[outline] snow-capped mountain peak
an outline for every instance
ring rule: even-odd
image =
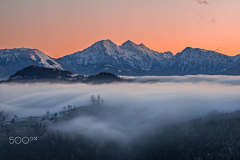
[[[130,49],[136,47],[138,47],[138,45],[133,42],[129,40],[125,42],[124,42],[121,47],[123,49]]]
[[[36,49],[22,48],[16,48],[12,49],[1,49],[0,52],[0,69],[2,65],[6,69],[3,71],[8,73],[6,75],[12,74],[16,71],[25,67],[32,65],[43,66],[41,67],[56,68],[62,70],[63,70],[62,66],[56,60],[52,58],[40,51]],[[4,75],[4,73],[0,73],[0,75],[1,77],[1,74]]]
[[[137,44],[129,40],[119,46],[107,39],[107,40],[98,41],[89,47],[85,49],[58,59],[53,59],[37,49],[22,48],[8,49],[4,49],[0,50],[0,77],[5,77],[12,74],[18,70],[31,65],[42,66],[50,68],[57,68],[71,71],[78,74],[95,74],[102,71],[106,72],[110,72],[115,74],[128,75],[175,75],[198,74],[225,74],[240,75],[240,55],[232,56],[228,56],[214,51],[197,48],[186,47],[183,51],[178,53],[174,56],[172,52],[168,52],[160,53],[149,48],[142,44]]]
[[[137,46],[139,46],[145,48],[147,47],[142,43]]]
[[[4,49],[0,50],[0,62],[5,63],[14,63],[18,61],[22,61],[27,60],[27,61],[32,60],[40,64],[45,67],[52,68],[57,68],[62,70],[62,68],[60,64],[59,64],[53,59],[47,55],[37,49],[21,48],[15,48],[13,49]]]
[[[112,49],[116,48],[117,45],[115,44],[110,40],[102,40],[100,41],[99,41],[95,43],[91,46],[86,49],[86,50],[90,48],[92,49],[101,50],[108,49]]]
[[[108,39],[106,40],[99,41],[93,44],[93,45],[86,49],[81,52],[78,52],[82,54],[92,52],[92,53],[96,52],[95,53],[100,51],[101,52],[105,52],[110,55],[115,55],[117,51],[118,52],[121,52],[121,50],[116,44],[111,41],[111,40]]]

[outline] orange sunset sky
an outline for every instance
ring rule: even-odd
[[[202,48],[215,51],[232,56],[240,54],[240,0],[0,0],[0,49],[9,48],[18,48],[22,47],[31,48],[36,48],[55,59],[84,49],[99,40],[108,39],[119,45],[128,40],[130,40],[138,44],[142,43],[152,49],[160,52],[171,51],[175,54],[181,51],[186,47]]]

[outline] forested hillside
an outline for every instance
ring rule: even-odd
[[[33,124],[25,130],[20,131],[16,129],[10,129],[6,127],[0,127],[0,160],[18,159],[27,160],[75,160],[79,159],[90,160],[131,160],[160,160],[158,159],[167,160],[213,160],[217,159],[222,160],[240,160],[240,110],[229,113],[220,113],[217,111],[213,111],[203,117],[184,123],[167,126],[163,128],[159,128],[157,132],[144,137],[137,141],[132,141],[127,144],[122,144],[116,141],[106,141],[103,143],[89,139],[78,133],[72,132],[66,133],[45,128],[45,127],[39,124]],[[34,135],[32,134],[40,136],[37,141],[26,144],[9,144],[8,140],[9,136],[21,136]]]

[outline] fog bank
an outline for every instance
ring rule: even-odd
[[[90,116],[88,115],[76,118],[55,127],[56,129],[70,131],[77,131],[93,138],[103,139],[105,138],[126,141],[140,134],[144,134],[147,132],[154,132],[155,128],[166,124],[185,121],[205,115],[213,110],[217,110],[225,112],[240,109],[240,92],[239,77],[229,76],[230,77],[222,76],[213,77],[205,76],[182,76],[175,76],[171,77],[154,77],[161,79],[164,83],[160,82],[154,83],[122,83],[97,85],[77,84],[49,84],[45,83],[27,84],[0,84],[0,110],[8,111],[12,111],[20,117],[43,115],[48,110],[52,113],[63,110],[64,106],[70,105],[78,107],[90,104],[90,96],[99,94],[105,101],[104,106],[107,106],[113,112],[104,112],[96,116]],[[140,77],[145,80],[149,77]]]
[[[226,84],[236,85],[240,85],[240,76],[235,76],[217,75],[187,75],[185,76],[122,76],[123,78],[130,79],[134,80],[134,82],[146,82],[150,81],[163,82],[167,82],[184,83],[194,83],[205,82],[213,84],[215,83]]]

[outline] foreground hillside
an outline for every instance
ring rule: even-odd
[[[45,125],[46,121],[40,122],[43,124],[28,124],[24,127],[20,127],[17,123],[11,127],[0,127],[0,154],[2,160],[15,159],[15,160],[22,159],[40,160],[51,159],[65,160],[82,159],[101,160],[112,159],[116,160],[120,159],[143,160],[147,159],[156,160],[162,159],[167,160],[209,160],[214,159],[227,160],[238,160],[240,157],[240,110],[228,113],[220,113],[217,111],[212,111],[207,115],[185,123],[162,127],[157,128],[155,132],[132,141],[127,144],[123,144],[118,141],[110,140],[105,142],[92,140],[83,135],[87,130],[91,129],[91,127],[79,129],[80,132],[65,132],[53,130],[51,129],[52,125]],[[68,118],[62,118],[62,121],[67,121],[74,116],[83,116],[89,114],[96,115],[99,111],[103,111],[109,109],[105,107],[97,105],[92,105],[77,109],[70,107],[66,116]],[[32,134],[39,136],[38,140],[27,144],[14,144],[10,145],[8,141],[8,136],[27,136]],[[21,132],[17,130],[21,128]]]

